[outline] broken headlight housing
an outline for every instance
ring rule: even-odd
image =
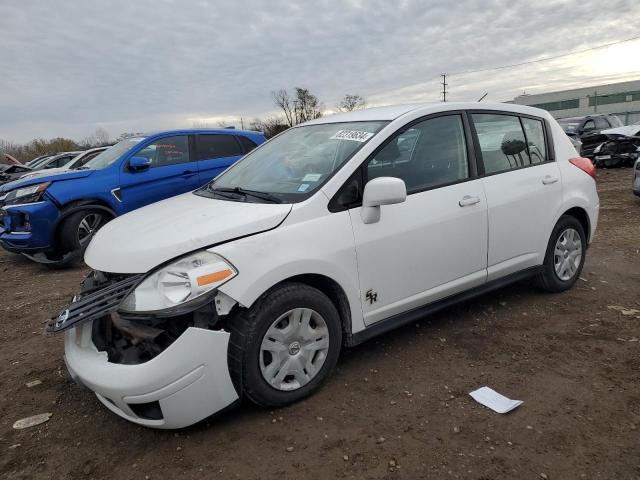
[[[40,201],[45,191],[52,182],[45,182],[38,184],[16,189],[9,192],[3,199],[6,206],[19,204],[34,203]]]
[[[150,274],[130,292],[120,305],[119,310],[124,313],[142,314],[147,313],[162,312],[169,313],[202,300],[204,295],[214,290],[237,275],[237,270],[223,258],[213,253],[203,250],[178,259],[158,269]]]

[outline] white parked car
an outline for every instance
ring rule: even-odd
[[[353,346],[453,303],[531,276],[546,291],[558,292],[571,288],[580,274],[597,222],[599,205],[592,162],[579,157],[563,130],[546,111],[513,104],[446,103],[375,108],[317,119],[288,130],[256,149],[202,189],[156,203],[117,218],[99,230],[86,251],[85,262],[94,270],[83,283],[82,293],[49,324],[52,331],[66,330],[65,357],[71,377],[95,392],[104,406],[131,422],[158,428],[180,428],[197,422],[245,398],[265,407],[279,407],[301,399],[317,389],[333,369],[343,346]]]
[[[20,177],[20,179],[26,179],[47,176],[61,173],[65,173],[71,170],[78,169],[85,165],[90,160],[110,147],[108,146],[104,147],[97,147],[80,152],[67,163],[60,167],[37,170],[25,174]]]

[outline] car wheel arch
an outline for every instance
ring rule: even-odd
[[[591,227],[589,216],[586,210],[579,206],[575,206],[563,212],[560,216],[560,218],[565,215],[571,216],[577,219],[580,223],[583,228],[587,241],[588,245],[591,239],[590,229],[590,225]]]
[[[325,275],[316,273],[306,273],[290,276],[283,279],[274,284],[262,293],[252,304],[256,302],[261,298],[268,296],[270,292],[284,284],[291,283],[300,283],[315,288],[327,296],[334,305],[339,313],[342,326],[344,343],[349,346],[352,335],[352,321],[351,306],[347,295],[343,287],[335,280]],[[249,309],[252,305],[246,305]]]
[[[54,237],[57,241],[60,228],[66,218],[67,218],[74,213],[83,210],[97,210],[105,213],[110,216],[110,220],[114,218],[118,215],[113,211],[109,205],[104,202],[99,200],[88,199],[79,201],[71,202],[62,206],[60,215],[56,221],[54,229]]]

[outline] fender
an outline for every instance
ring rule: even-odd
[[[83,210],[87,209],[88,206],[90,206],[92,210],[97,210],[102,211],[108,214],[113,218],[117,217],[117,214],[110,208],[103,205],[94,203],[94,200],[87,199],[77,202],[73,202],[71,207],[68,205],[64,207],[54,225],[54,231],[57,231],[58,227],[62,221],[74,213]]]

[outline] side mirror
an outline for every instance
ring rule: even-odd
[[[406,186],[403,180],[393,177],[380,177],[369,181],[364,187],[361,216],[364,224],[374,223],[380,221],[380,206],[401,203],[405,201],[407,195]]]
[[[133,156],[129,161],[129,168],[132,172],[136,173],[137,172],[141,172],[149,169],[151,165],[151,160],[145,157],[137,157]]]

